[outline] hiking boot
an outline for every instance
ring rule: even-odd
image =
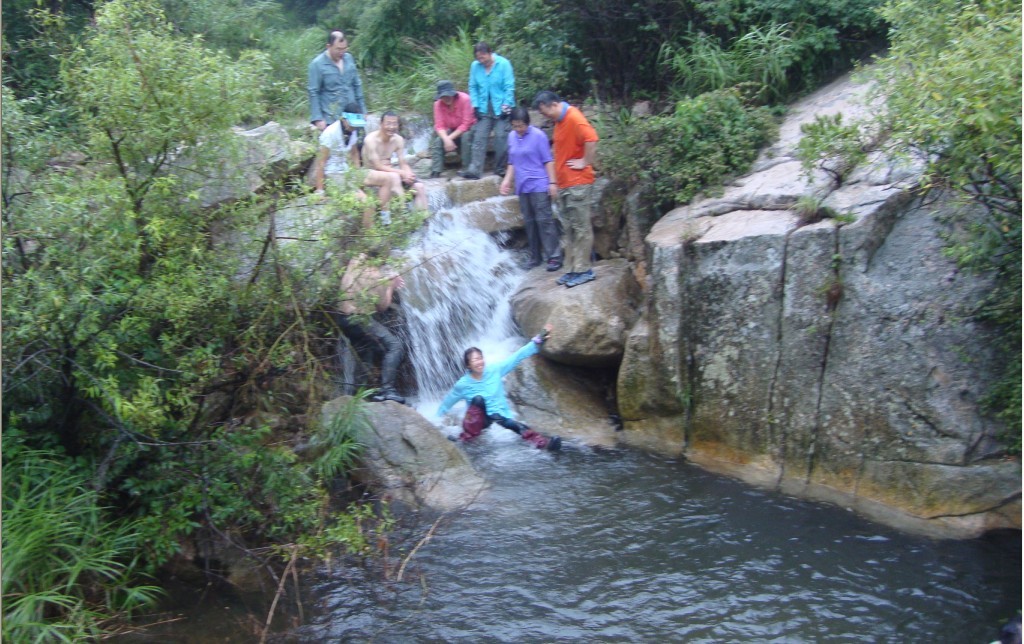
[[[557,436],[553,436],[549,438],[546,448],[549,451],[559,451],[562,446],[562,439]]]
[[[594,280],[595,276],[592,270],[589,270],[585,272],[576,274],[576,276],[570,280],[566,281],[565,285],[568,289]]]
[[[463,178],[471,180],[476,180],[480,179],[480,175],[476,173],[468,171],[459,171],[457,175]]]
[[[568,282],[576,277],[578,273],[571,272],[567,272],[557,279],[556,282],[557,285],[564,285]]]
[[[563,265],[561,261],[556,258],[552,258],[547,261],[546,270],[549,272],[553,272],[559,270]]]
[[[380,398],[380,401],[393,401],[405,405],[406,399],[400,395],[398,393],[393,387],[383,387],[374,398]]]

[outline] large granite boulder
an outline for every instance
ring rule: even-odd
[[[263,188],[269,183],[290,174],[299,172],[310,164],[316,152],[316,145],[306,140],[293,140],[286,129],[278,123],[271,121],[259,127],[251,129],[234,128],[235,139],[229,149],[221,150],[221,156],[226,160],[213,175],[198,174],[190,170],[192,164],[187,153],[173,164],[184,182],[183,191],[196,190],[204,207],[210,207],[247,197]]]
[[[585,444],[606,447],[616,446],[619,432],[611,418],[615,402],[608,399],[608,392],[612,390],[613,371],[606,382],[596,377],[594,370],[570,367],[542,358],[535,358],[523,362],[505,378],[506,392],[518,411],[517,418],[542,433],[553,434]]]
[[[627,262],[622,259],[597,262],[593,267],[597,280],[569,290],[555,283],[557,275],[539,268],[528,274],[511,300],[513,319],[527,333],[532,334],[550,322],[555,326],[555,330],[544,348],[544,355],[562,364],[588,367],[615,367],[621,361],[628,332],[639,316],[641,292]]]
[[[819,114],[843,113],[848,123],[872,108],[861,104],[867,88],[843,79],[795,105],[781,129],[783,138],[760,158],[752,172],[726,188],[721,196],[694,202],[663,217],[648,234],[650,295],[642,322],[630,331],[618,379],[618,396],[627,442],[684,452],[694,462],[794,494],[842,503],[890,524],[933,534],[967,536],[992,528],[1020,526],[1021,473],[1019,460],[1001,458],[996,436],[1002,429],[979,410],[979,402],[993,378],[992,330],[970,319],[969,312],[990,287],[987,278],[961,273],[942,251],[944,203],[921,203],[912,196],[918,170],[876,154],[838,186],[824,173],[803,177],[795,152],[801,126]],[[829,217],[812,224],[793,206],[816,202]]]
[[[416,508],[423,507],[438,511],[447,511],[467,507],[484,491],[486,482],[471,465],[463,452],[440,431],[414,409],[392,402],[366,404],[370,430],[358,437],[364,448],[360,466],[353,473],[355,477],[368,485],[381,495]],[[325,424],[338,413],[349,397],[340,397],[325,404],[322,410],[322,419]]]

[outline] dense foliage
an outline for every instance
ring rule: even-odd
[[[736,87],[707,93],[678,102],[671,113],[643,118],[626,117],[605,128],[613,134],[602,146],[602,158],[612,174],[650,187],[655,206],[665,210],[689,201],[703,188],[721,183],[724,177],[742,172],[753,162],[759,149],[774,136],[776,129],[774,117],[769,109],[749,104]]]
[[[888,105],[885,120],[894,146],[927,162],[925,190],[948,188],[957,193],[966,206],[957,222],[961,230],[950,238],[948,252],[966,268],[995,276],[996,287],[977,312],[978,318],[998,325],[1004,336],[999,348],[1006,366],[1004,375],[986,402],[1010,428],[1009,442],[1019,453],[1021,437],[1021,197],[1022,157],[1021,134],[1022,75],[1021,52],[1021,4],[1007,0],[947,0],[927,4],[906,0],[889,0],[882,13],[892,24],[892,48],[877,70]]]
[[[4,87],[3,292],[4,623],[19,640],[101,632],[107,619],[145,603],[152,595],[132,579],[170,558],[189,534],[215,535],[239,548],[295,542],[323,545],[331,534],[359,541],[323,513],[330,479],[345,474],[358,447],[355,438],[366,418],[354,407],[342,426],[320,427],[313,421],[300,428],[314,449],[303,459],[272,430],[271,418],[308,415],[325,397],[333,338],[321,310],[332,305],[344,261],[370,244],[392,245],[420,222],[400,218],[387,236],[354,235],[363,206],[348,194],[335,194],[327,221],[307,221],[298,213],[293,224],[303,242],[288,244],[272,235],[278,204],[272,193],[264,200],[213,207],[203,204],[207,184],[230,185],[240,164],[231,125],[265,116],[260,79],[268,70],[264,55],[247,51],[235,58],[206,47],[201,38],[176,34],[155,2],[112,0],[97,6],[94,25],[68,44],[58,77],[72,128],[55,128],[38,111],[43,98],[16,98]],[[32,527],[63,512],[52,536]],[[48,563],[63,548],[70,572]],[[66,493],[68,508],[54,508],[53,489]],[[282,200],[298,196],[280,185]],[[256,224],[269,218],[269,229],[262,233]],[[36,538],[51,547],[33,548]]]

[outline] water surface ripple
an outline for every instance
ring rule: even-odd
[[[866,521],[842,509],[759,491],[683,462],[625,450],[597,451],[586,449],[554,455],[533,450],[511,437],[490,430],[481,443],[469,447],[471,459],[491,481],[491,490],[467,510],[444,519],[432,539],[415,554],[401,583],[385,581],[381,571],[357,568],[320,574],[312,589],[315,614],[280,641],[473,642],[988,642],[996,638],[1001,621],[1016,613],[1021,603],[1020,535],[969,541],[937,541],[905,535]],[[435,517],[423,517],[413,534],[424,535]]]

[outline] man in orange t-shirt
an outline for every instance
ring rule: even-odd
[[[560,217],[564,230],[565,265],[568,271],[555,282],[570,288],[595,280],[591,262],[594,236],[591,221],[591,206],[594,178],[593,162],[596,155],[596,147],[599,137],[594,129],[580,110],[561,100],[553,91],[542,91],[534,98],[533,107],[555,124],[553,134],[555,178],[559,192]]]

